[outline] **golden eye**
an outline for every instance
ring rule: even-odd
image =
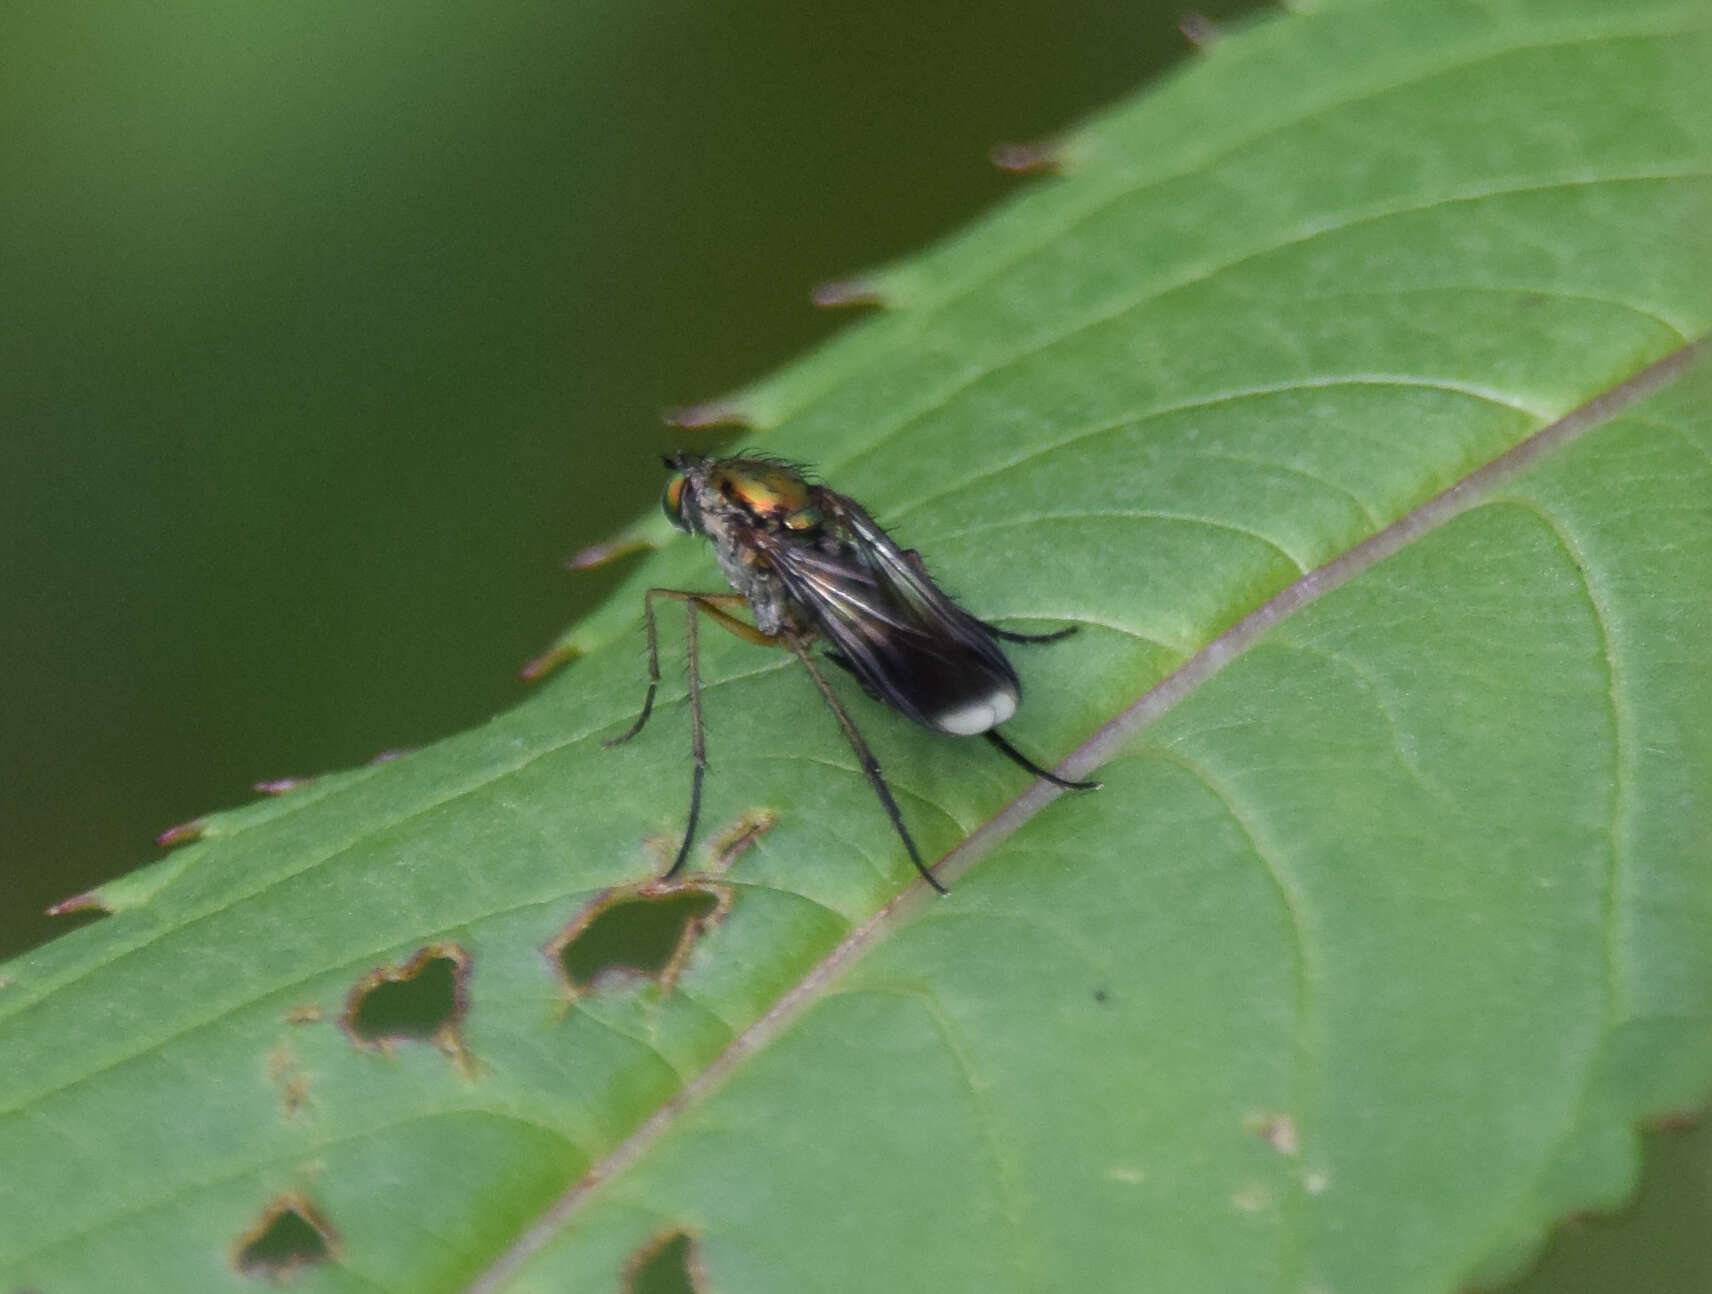
[[[814,529],[820,526],[822,519],[820,510],[812,506],[805,506],[787,515],[784,519],[784,525],[789,529],[795,531],[804,531]]]
[[[665,486],[661,501],[662,511],[670,523],[675,527],[688,533],[691,529],[683,514],[683,503],[686,478],[682,473],[672,477]]]

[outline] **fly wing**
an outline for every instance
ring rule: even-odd
[[[803,544],[769,546],[768,557],[795,600],[811,610],[837,661],[849,668],[869,694],[927,727],[959,735],[977,735],[1012,717],[1018,703],[1019,685],[1015,673],[987,626],[958,606],[934,584],[918,561],[912,559],[853,501],[824,490],[822,504],[840,540],[833,548]]]

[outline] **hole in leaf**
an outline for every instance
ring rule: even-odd
[[[728,891],[697,884],[656,886],[609,895],[589,908],[549,945],[548,952],[573,994],[608,987],[627,980],[651,979],[669,988],[675,981],[699,936],[722,916],[731,901]]]
[[[395,1040],[432,1041],[453,1052],[461,1050],[456,1031],[467,1008],[465,992],[470,958],[460,947],[447,943],[426,946],[402,966],[384,967],[370,973],[352,990],[345,1015],[345,1027],[354,1040],[365,1045],[384,1046]]]
[[[241,1274],[281,1283],[307,1268],[327,1261],[333,1256],[336,1238],[330,1226],[314,1207],[301,1195],[290,1193],[271,1203],[250,1230],[240,1237],[234,1256],[235,1265]]]
[[[626,1268],[624,1288],[627,1294],[697,1294],[703,1288],[700,1270],[694,1252],[693,1239],[688,1232],[679,1230],[660,1236],[638,1251]]]

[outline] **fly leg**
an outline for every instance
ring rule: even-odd
[[[650,717],[660,681],[659,657],[653,600],[660,596],[685,603],[688,624],[686,637],[688,692],[691,721],[693,768],[690,805],[685,833],[676,856],[662,878],[676,874],[683,867],[695,837],[699,818],[703,783],[707,766],[700,693],[697,613],[707,614],[728,631],[758,645],[777,645],[777,640],[724,611],[721,606],[742,606],[747,601],[739,594],[709,594],[653,587],[644,596],[646,638],[648,647],[649,682],[641,713],[627,731],[602,743],[607,749],[624,743],[638,735]]]
[[[926,867],[904,823],[901,813],[876,761],[863,738],[803,643],[787,632],[780,637],[803,664],[839,723],[864,772],[920,875],[942,896],[948,892]]]
[[[1032,634],[1010,631],[988,622],[982,621],[983,626],[996,637],[1006,641],[1021,643],[1046,643],[1061,640],[1077,632],[1080,626],[1072,625],[1045,634]]]
[[[1097,781],[1076,781],[1062,778],[1034,763],[1012,745],[994,729],[990,729],[981,735],[1012,762],[1037,776],[1065,789],[1090,790],[1099,788],[1101,783]],[[1038,644],[1060,640],[1077,632],[1079,626],[1072,625],[1044,634],[1029,634],[1010,631],[987,622],[981,623],[998,638],[1012,642]]]
[[[1096,780],[1080,781],[1065,779],[1036,764],[1012,745],[993,728],[981,734],[984,738],[1010,760],[1031,773],[1055,785],[1065,789],[1088,790],[1099,789],[1102,784]]]
[[[1010,631],[986,621],[978,621],[981,625],[995,636],[1003,640],[1021,643],[1044,643],[1060,640],[1077,632],[1079,626],[1073,625],[1044,634],[1029,634]],[[931,578],[918,550],[908,549],[903,551],[902,555],[921,577],[931,583]]]

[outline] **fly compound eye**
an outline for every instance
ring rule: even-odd
[[[665,486],[661,500],[661,508],[668,521],[676,528],[687,533],[691,532],[691,527],[685,519],[683,511],[684,494],[687,480],[686,476],[680,473],[672,477]]]

